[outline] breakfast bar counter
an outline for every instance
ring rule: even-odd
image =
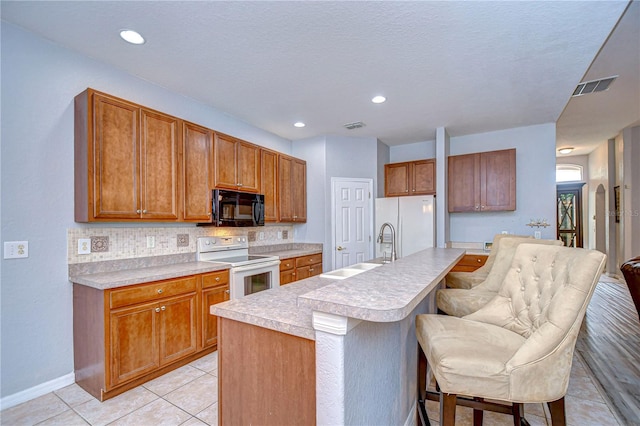
[[[391,263],[375,267],[344,279],[318,276],[235,300],[211,306],[209,311],[219,317],[219,424],[410,424],[415,418],[417,345],[414,328],[415,315],[435,311],[435,290],[441,287],[444,277],[465,253],[462,249],[429,248]]]

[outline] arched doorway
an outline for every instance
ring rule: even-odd
[[[606,253],[607,242],[606,241],[606,228],[607,224],[606,217],[606,211],[605,188],[601,183],[597,188],[595,194],[595,249],[603,253]]]

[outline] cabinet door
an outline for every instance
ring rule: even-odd
[[[385,197],[400,196],[410,195],[409,194],[410,167],[409,163],[393,163],[391,164],[385,164]]]
[[[289,269],[291,270],[281,271],[280,274],[280,286],[285,285],[296,281],[296,270],[294,269]]]
[[[212,169],[211,165],[212,143],[212,131],[186,122],[183,125],[183,148],[182,171],[183,217],[184,221],[193,221],[198,222],[211,220],[211,211]]]
[[[210,347],[217,344],[217,327],[218,317],[210,314],[210,306],[229,300],[229,284],[221,286],[214,287],[203,290],[202,295],[202,313],[203,335],[202,339],[204,348]]]
[[[111,311],[110,316],[110,381],[109,388],[131,380],[157,369],[160,365],[158,339],[158,331],[160,311],[156,312],[157,303],[148,303]]]
[[[281,222],[292,222],[294,214],[292,187],[293,159],[294,158],[283,155],[279,155],[278,162],[278,198],[279,220]]]
[[[265,210],[265,221],[274,222],[278,220],[277,197],[278,175],[277,177],[278,160],[278,156],[276,152],[265,150],[261,150],[261,189],[260,193],[264,194]]]
[[[214,184],[215,188],[223,188],[237,190],[239,182],[236,177],[236,141],[233,139],[224,135],[216,134],[214,138]]]
[[[178,215],[178,162],[177,158],[179,137],[178,124],[178,118],[142,109],[141,114],[142,120],[141,143],[141,217],[145,219],[157,219],[178,220]]]
[[[311,277],[311,266],[304,266],[300,267],[296,267],[296,279],[298,280],[302,280]]]
[[[248,192],[259,193],[260,189],[260,150],[258,146],[240,141],[236,142],[236,156],[237,160],[236,169],[236,174],[239,184],[238,190]]]
[[[448,159],[448,212],[467,212],[480,210],[480,156],[477,154],[466,154],[468,155],[450,156]]]
[[[315,276],[321,274],[322,272],[322,263],[315,263],[317,264],[310,265],[309,271],[309,275],[311,276]]]
[[[160,365],[162,366],[197,352],[197,329],[196,306],[196,294],[194,293],[189,295],[165,300],[156,304],[160,307],[159,324],[159,349]]]
[[[480,211],[511,211],[516,209],[516,149],[504,150],[480,153],[480,182],[481,200]]]
[[[294,159],[292,165],[292,193],[293,197],[292,201],[294,213],[293,220],[296,222],[306,222],[307,218],[306,203],[307,203],[306,196],[306,162],[298,159]]]
[[[416,161],[411,163],[411,177],[412,195],[426,195],[435,194],[436,190],[435,182],[436,184],[435,175],[436,171],[435,164],[435,160],[430,159],[428,160],[424,160]]]
[[[89,152],[89,161],[94,163],[88,165],[89,173],[92,173],[93,188],[89,187],[89,209],[93,205],[92,219],[135,219],[140,217],[139,174],[140,155],[138,142],[139,124],[139,109],[136,105],[98,94],[93,94],[93,123],[94,127],[92,145],[93,157]]]

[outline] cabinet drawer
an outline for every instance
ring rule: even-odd
[[[207,288],[214,287],[222,285],[227,285],[229,282],[229,273],[228,269],[223,271],[206,274],[202,276],[202,287]]]
[[[295,262],[296,267],[307,266],[322,262],[322,255],[320,254],[316,254],[312,255],[304,256],[296,258],[296,264]]]
[[[479,267],[484,265],[485,264],[488,257],[489,256],[483,255],[464,255],[462,259],[458,262],[458,265],[465,266],[475,266]]]
[[[286,271],[290,270],[294,268],[296,263],[296,259],[294,258],[289,258],[291,259],[287,259],[281,260],[280,267],[280,271]]]
[[[110,291],[110,307],[111,309],[159,299],[167,297],[196,291],[197,277],[193,276],[181,279],[161,281],[151,284],[146,284],[119,290]]]
[[[472,272],[479,268],[485,264],[488,257],[487,255],[464,255],[462,259],[456,264],[452,270],[454,272]]]

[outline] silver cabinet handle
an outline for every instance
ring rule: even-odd
[[[163,293],[163,289],[158,289],[157,292],[158,294],[162,294]]]
[[[163,311],[166,309],[165,305],[164,307],[163,305],[160,309]]]
[[[158,313],[160,312],[160,308],[158,306],[156,309],[155,307],[155,312]]]
[[[147,213],[149,212],[145,209],[141,211],[143,212],[142,213],[146,214]]]
[[[226,294],[230,294],[230,290],[226,289],[228,290],[225,290],[225,292]]]
[[[220,277],[216,277],[215,280],[215,281],[219,282],[220,281]]]
[[[136,213],[140,214],[142,212],[139,208],[138,210],[137,208]]]
[[[338,246],[337,249],[339,251],[341,251],[345,249],[344,247],[340,246]]]

